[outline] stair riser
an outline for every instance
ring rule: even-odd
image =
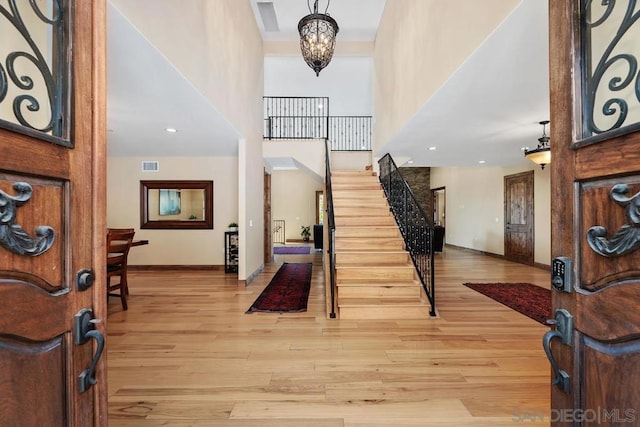
[[[340,189],[336,189],[332,188],[332,195],[334,199],[347,199],[351,200],[376,199],[385,199],[383,190],[364,189],[362,190]]]
[[[399,251],[404,250],[404,246],[402,240],[397,238],[380,239],[345,238],[347,239],[336,239],[336,251],[355,251],[359,250],[364,251]]]
[[[357,206],[377,206],[379,207],[384,206],[388,206],[386,199],[383,194],[373,195],[374,194],[364,195],[346,195],[338,194],[334,193],[333,198],[334,207],[339,206],[350,206],[348,207]]]
[[[348,190],[357,190],[355,191],[364,190],[381,190],[380,184],[376,182],[352,182],[338,183],[334,184],[332,181],[331,186],[332,191]]]
[[[391,298],[404,297],[414,297],[418,300],[421,296],[421,289],[417,287],[392,287],[394,286],[386,287],[377,286],[361,287],[352,287],[343,285],[338,287],[338,293],[339,297],[348,298],[382,298],[387,297]]]
[[[367,265],[405,265],[409,263],[410,259],[408,253],[405,252],[395,253],[382,252],[378,253],[374,252],[366,253],[338,252],[340,253],[336,253],[336,262],[338,266],[358,264]]]
[[[345,216],[356,216],[360,217],[371,216],[390,216],[392,215],[388,207],[382,206],[384,207],[334,207],[334,217]]]
[[[384,208],[390,212],[390,208],[385,198],[379,197],[381,198],[369,199],[356,199],[338,198],[333,200],[334,210],[342,207],[353,208],[357,207],[364,208],[369,208],[373,207],[378,208]]]
[[[332,181],[332,188],[336,188],[340,186],[349,185],[370,185],[375,187],[373,188],[380,188],[380,182],[373,177],[363,177],[361,178],[334,178]]]
[[[400,235],[396,227],[382,227],[378,228],[370,227],[343,227],[336,230],[335,234],[337,239],[342,238],[354,238],[358,237],[375,239],[376,238],[394,237],[399,239]]]
[[[336,178],[345,177],[362,177],[366,176],[367,177],[375,177],[377,180],[377,175],[376,175],[371,171],[344,171],[336,170],[331,172],[331,177],[332,179]]]
[[[339,307],[339,315],[340,319],[350,320],[363,319],[374,319],[378,320],[391,319],[425,319],[429,318],[429,310],[428,306],[420,307],[377,307]]]
[[[379,180],[378,176],[370,172],[354,173],[345,173],[345,171],[332,171],[331,176],[333,183],[337,180],[347,180],[368,179],[372,179],[377,181]]]
[[[394,218],[390,215],[385,216],[360,217],[346,216],[336,216],[335,221],[336,227],[343,226],[353,226],[357,225],[362,226],[362,225],[373,226],[389,226],[396,225]]]
[[[394,280],[413,280],[415,277],[415,271],[413,267],[391,267],[387,268],[359,267],[354,267],[350,268],[337,268],[336,273],[336,277],[337,281],[346,280],[358,280],[364,282],[371,279],[377,280],[382,279],[393,281]]]

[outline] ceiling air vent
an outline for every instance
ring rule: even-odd
[[[142,161],[142,172],[158,172],[159,170],[159,162],[157,161]]]
[[[273,2],[258,2],[257,4],[260,15],[266,32],[279,32],[279,27],[276,14],[274,7]]]

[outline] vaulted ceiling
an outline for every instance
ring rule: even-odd
[[[549,118],[548,83],[547,1],[524,0],[513,12],[422,107],[382,150],[400,158],[412,159],[415,165],[438,166],[473,166],[484,160],[486,166],[502,166],[528,162],[522,156],[521,146],[534,146],[542,130],[537,122]],[[108,20],[108,150],[112,156],[149,156],[236,155],[238,133],[194,87],[137,30],[115,6],[110,2]],[[338,41],[373,41],[384,8],[385,0],[335,0],[329,6],[328,11],[341,25]],[[309,11],[304,0],[271,0],[272,5],[279,31],[265,31],[263,19],[256,0],[249,0],[254,10],[256,21],[266,41],[297,41],[297,21]],[[166,127],[178,128],[178,133],[165,132]],[[320,1],[320,8],[323,12],[327,2]],[[214,146],[206,141],[218,141]],[[437,150],[427,150],[434,145]]]

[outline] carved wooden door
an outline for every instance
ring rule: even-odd
[[[640,99],[640,78],[638,64],[640,56],[640,5],[636,1],[594,0],[550,1],[550,32],[552,235],[552,275],[555,327],[544,337],[543,344],[552,363],[552,403],[551,420],[553,426],[603,426],[640,425]]]
[[[532,265],[534,261],[534,192],[534,171],[530,171],[504,177],[505,232],[504,250],[506,259],[517,262]]]
[[[81,426],[106,425],[106,366],[102,357],[104,326],[91,321],[106,316],[104,241],[105,105],[105,4],[103,0],[80,1],[68,0],[9,0],[0,2],[0,424],[8,426]]]

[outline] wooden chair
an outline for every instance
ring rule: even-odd
[[[136,230],[133,228],[107,228],[107,235],[110,233],[118,233],[129,232],[133,232]]]
[[[129,232],[133,232],[136,230],[133,228],[107,228],[107,234],[112,233],[120,233]],[[129,293],[128,287],[127,285],[126,294],[128,297]]]
[[[124,310],[128,310],[126,298],[128,294],[127,273],[128,255],[135,232],[133,229],[127,230],[109,229],[107,235],[107,296],[119,296]],[[112,284],[110,280],[114,277],[118,277],[118,283]],[[119,290],[119,294],[114,292]]]

